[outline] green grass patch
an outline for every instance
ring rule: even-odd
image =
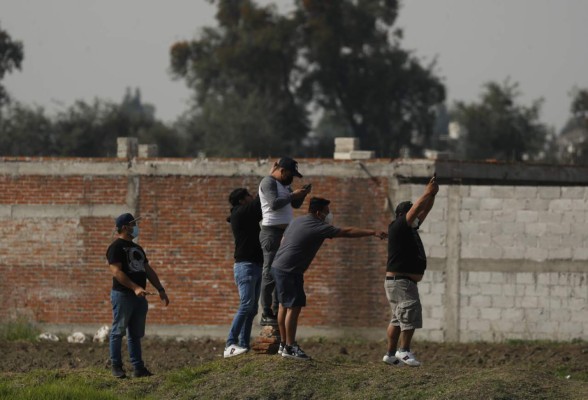
[[[76,400],[80,399],[97,400],[132,399],[141,398],[134,394],[135,390],[132,386],[123,391],[117,390],[117,382],[101,371],[87,371],[89,370],[70,372],[37,370],[24,374],[4,374],[0,376],[0,398],[19,400]]]
[[[40,330],[31,322],[25,318],[20,317],[11,321],[0,324],[0,341],[14,341],[21,340],[32,341],[36,340],[38,335],[40,334]]]

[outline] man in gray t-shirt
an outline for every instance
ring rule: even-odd
[[[338,228],[332,225],[332,215],[329,208],[330,201],[322,198],[313,197],[310,201],[308,214],[295,219],[291,222],[285,231],[282,242],[273,262],[271,271],[274,277],[279,305],[278,320],[281,340],[279,351],[283,357],[305,360],[310,359],[296,343],[296,334],[298,319],[301,310],[306,304],[303,275],[310,265],[325,239],[330,238],[348,237],[353,238],[371,236],[376,236],[382,239],[387,237],[387,233],[352,227]]]

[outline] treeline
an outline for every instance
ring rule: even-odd
[[[489,159],[519,161],[580,162],[588,151],[579,140],[572,140],[572,147],[540,120],[541,99],[526,105],[520,103],[520,89],[516,81],[490,82],[483,86],[478,101],[445,105],[445,87],[437,73],[435,64],[424,65],[416,55],[401,46],[403,32],[394,26],[399,12],[399,2],[392,0],[341,1],[309,0],[297,2],[293,11],[284,16],[271,6],[262,7],[251,1],[219,0],[217,4],[216,26],[204,28],[194,40],[174,43],[170,48],[170,63],[173,76],[184,80],[193,93],[192,106],[174,123],[166,124],[156,119],[154,107],[142,101],[139,91],[126,93],[120,104],[97,99],[91,104],[79,101],[64,111],[49,116],[41,109],[10,101],[0,84],[0,155],[110,156],[115,154],[116,136],[136,136],[141,143],[157,143],[161,156],[229,156],[264,157],[288,154],[299,157],[332,157],[333,138],[339,136],[358,136],[363,149],[375,150],[377,157],[422,156],[430,150],[449,152],[460,159]],[[0,82],[4,75],[20,68],[24,56],[22,43],[13,40],[0,28]],[[577,89],[572,99],[570,122],[563,133],[587,130],[588,90]]]

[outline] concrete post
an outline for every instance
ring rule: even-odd
[[[446,324],[444,333],[445,341],[454,342],[459,342],[460,337],[459,333],[460,311],[460,260],[461,244],[460,231],[460,212],[461,206],[460,185],[448,185],[447,212],[447,226],[446,243],[447,249],[445,283],[444,320]]]

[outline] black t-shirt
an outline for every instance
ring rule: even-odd
[[[399,273],[424,274],[426,267],[426,257],[423,245],[417,229],[409,226],[406,219],[406,215],[403,215],[390,223],[388,230],[388,252],[387,271]]]
[[[250,262],[263,263],[263,254],[259,240],[260,226],[260,222],[262,218],[262,213],[259,195],[254,200],[247,204],[235,206],[231,210],[230,222],[234,238],[235,246],[234,257],[236,262]]]
[[[112,243],[108,248],[106,255],[109,264],[120,264],[124,273],[128,276],[130,280],[145,289],[146,287],[147,275],[145,269],[145,265],[149,263],[144,251],[141,246],[131,241],[124,240],[119,238]],[[112,290],[133,292],[132,290],[121,284],[113,276],[113,281]]]

